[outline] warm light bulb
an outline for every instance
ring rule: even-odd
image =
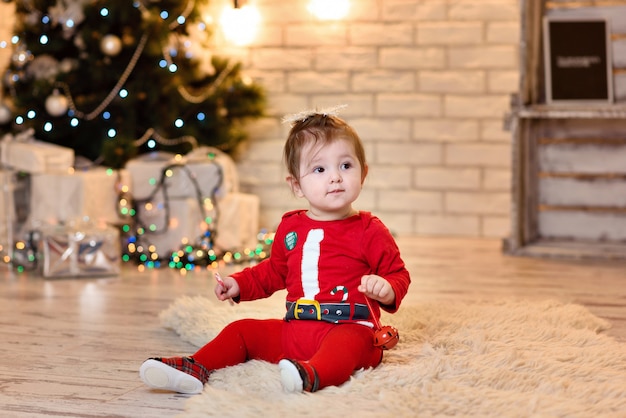
[[[320,20],[337,20],[345,18],[347,16],[350,6],[349,0],[311,0],[308,6],[308,10]]]
[[[260,20],[260,15],[257,9],[252,6],[246,5],[239,8],[225,8],[221,16],[220,21],[226,39],[236,45],[242,46],[250,44],[255,38]]]

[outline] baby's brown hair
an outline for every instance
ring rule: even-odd
[[[319,142],[323,145],[339,139],[346,139],[354,146],[355,152],[361,168],[363,181],[367,172],[367,166],[364,148],[360,138],[356,131],[342,119],[334,115],[323,113],[313,112],[308,115],[294,122],[288,136],[284,147],[283,156],[288,173],[296,179],[300,179],[300,164],[301,152],[304,146],[308,141],[313,140],[315,144]]]

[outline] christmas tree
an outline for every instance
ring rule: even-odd
[[[242,125],[247,119],[262,116],[265,95],[260,87],[241,74],[241,63],[214,56],[209,48],[213,29],[201,20],[201,12],[207,1],[151,0],[121,1],[91,0],[15,0],[16,12],[12,59],[2,79],[4,101],[11,115],[0,128],[3,133],[14,133],[33,128],[37,139],[72,148],[76,154],[112,167],[122,167],[132,156],[157,149],[180,153],[187,153],[196,144],[213,146],[230,153],[246,138]]]

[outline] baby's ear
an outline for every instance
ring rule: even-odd
[[[363,184],[368,173],[369,167],[367,164],[362,168],[362,173],[361,175],[362,179],[361,183]]]
[[[289,185],[291,189],[292,193],[298,197],[303,197],[303,195],[298,181],[294,176],[290,175],[286,177],[286,180]]]

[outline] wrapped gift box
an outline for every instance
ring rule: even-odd
[[[191,243],[195,242],[203,233],[206,227],[198,200],[190,198],[170,200],[167,205],[163,202],[151,202],[148,209],[138,206],[136,215],[140,225],[145,228],[145,233],[139,237],[141,245],[155,245],[157,255],[164,256],[180,248],[184,240]]]
[[[2,188],[2,192],[0,192],[0,244],[6,245],[15,238],[15,234],[19,234],[26,223],[30,209],[30,184],[31,176],[25,173],[18,173],[12,170],[0,170],[0,184]]]
[[[225,195],[229,193],[239,193],[239,178],[236,165],[233,159],[227,154],[215,148],[206,146],[202,146],[195,149],[186,155],[185,159],[188,163],[193,165],[206,163],[206,161],[214,161],[222,168],[222,184],[220,188],[220,195]]]
[[[0,143],[0,153],[2,164],[17,170],[25,171],[34,174],[49,172],[67,172],[73,167],[75,155],[73,150],[69,148],[33,139],[27,140],[18,140],[6,135]]]
[[[136,217],[137,225],[146,231],[138,238],[142,245],[155,245],[157,253],[163,256],[167,253],[179,249],[184,241],[194,244],[202,236],[207,227],[202,216],[217,216],[215,245],[222,250],[235,250],[256,246],[259,220],[259,200],[257,196],[238,193],[239,187],[236,165],[230,156],[212,147],[199,147],[183,157],[169,153],[159,152],[143,155],[128,162],[126,168],[130,176],[132,184],[131,188],[137,211]],[[218,210],[201,208],[204,198],[210,198]]]
[[[5,245],[13,238],[8,236],[13,232],[8,228],[10,223],[13,226],[16,219],[14,192],[15,187],[13,175],[15,174],[10,171],[0,170],[0,184],[2,188],[2,193],[0,193],[0,244]]]
[[[258,196],[250,194],[240,193],[230,193],[222,199],[218,201],[219,211],[219,216],[217,220],[217,225],[216,246],[221,249],[228,250],[240,250],[246,248],[254,248],[258,241],[257,236],[259,232],[259,219],[260,201]]]
[[[95,227],[88,224],[72,226],[59,226],[46,228],[42,236],[43,270],[43,276],[49,278],[116,275],[120,273],[121,263],[121,253],[119,231],[112,227]]]
[[[187,198],[168,201],[167,205],[163,202],[151,202],[149,210],[137,207],[137,218],[140,225],[147,231],[140,237],[140,242],[144,245],[155,245],[157,254],[164,255],[180,248],[183,241],[193,243],[203,236],[207,226],[203,218],[203,211],[197,199]],[[257,235],[259,231],[259,198],[255,195],[239,193],[232,193],[217,202],[218,212],[208,211],[204,213],[213,217],[217,212],[216,233],[215,245],[219,250],[241,250],[245,248],[253,248],[257,242]],[[167,211],[169,207],[169,223],[167,217]]]
[[[104,221],[110,223],[118,223],[120,219],[118,213],[119,196],[118,191],[118,173],[101,167],[96,167],[89,170],[72,173],[51,173],[35,174],[31,176],[31,211],[29,217],[31,224],[41,223],[46,224],[65,223],[85,217],[97,222]],[[121,184],[129,184],[130,180],[128,174],[125,170],[120,170]]]
[[[223,187],[225,173],[220,163],[213,159],[206,158],[189,160],[184,158],[177,159],[173,154],[160,152],[156,152],[138,157],[128,162],[125,167],[130,174],[132,183],[133,197],[138,200],[153,198],[157,200],[206,197],[213,197],[214,193],[221,196],[227,192]],[[162,176],[164,181],[161,186]]]

